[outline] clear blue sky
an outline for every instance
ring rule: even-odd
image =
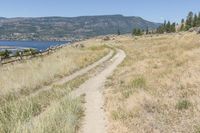
[[[189,11],[200,12],[200,0],[1,0],[0,9],[0,17],[29,17],[52,16],[63,16],[67,17],[87,15],[102,15],[121,14],[127,16],[139,16],[151,21],[159,22],[163,22],[164,19],[177,22],[184,18]]]

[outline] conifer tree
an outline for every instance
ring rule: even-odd
[[[197,26],[200,26],[200,11],[198,15]]]
[[[141,35],[142,31],[139,29],[138,28],[136,35],[139,36]]]
[[[176,32],[176,23],[173,23],[170,27],[170,32]]]
[[[185,22],[183,18],[181,21],[181,24],[180,31],[184,31],[185,29]]]
[[[149,34],[149,30],[148,25],[146,29],[146,34]]]
[[[119,29],[118,28],[117,35],[121,35],[121,33]]]
[[[133,36],[136,35],[137,31],[136,27],[135,30],[134,28],[132,34]]]
[[[143,34],[141,29],[133,29],[132,35],[135,36],[139,36]]]
[[[193,12],[189,12],[188,16],[187,17],[186,24],[185,28],[187,29],[185,30],[188,30],[192,27],[193,23]]]
[[[172,32],[171,31],[171,24],[169,20],[166,25],[166,27],[165,31],[168,33]]]
[[[165,29],[166,27],[166,25],[167,23],[165,19],[163,26]]]
[[[192,24],[193,27],[196,27],[198,23],[198,17],[195,13],[194,18]]]

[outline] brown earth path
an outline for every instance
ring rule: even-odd
[[[104,103],[103,90],[106,79],[108,78],[117,67],[124,59],[126,56],[126,54],[121,50],[117,50],[117,52],[115,56],[110,60],[113,62],[102,71],[100,73],[93,77],[88,80],[77,89],[76,90],[72,92],[72,96],[75,97],[85,94],[85,102],[86,100],[85,106],[86,110],[85,111],[85,115],[84,119],[83,124],[80,130],[81,133],[106,133],[107,129],[106,130],[107,122],[107,121],[105,113],[103,107]]]

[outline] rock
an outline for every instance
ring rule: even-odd
[[[196,31],[195,30],[195,28],[191,28],[187,31],[192,32]]]
[[[80,48],[84,48],[85,46],[82,44],[80,44]]]
[[[187,31],[192,32],[197,32],[197,34],[200,34],[200,27],[195,27],[191,28]]]
[[[84,44],[74,44],[73,47],[78,48],[84,48],[85,47]]]
[[[198,27],[196,31],[198,35],[199,33],[200,35],[200,27]]]
[[[106,36],[102,39],[105,41],[111,40],[110,39],[110,37],[109,36]]]

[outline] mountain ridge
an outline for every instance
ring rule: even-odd
[[[8,18],[0,17],[0,39],[9,40],[17,40],[15,39],[24,40],[53,40],[51,39],[64,40],[77,39],[102,35],[112,34],[116,34],[118,30],[123,34],[131,32],[133,28],[145,29],[149,26],[149,29],[155,29],[161,24],[148,21],[140,17],[130,16],[125,16],[118,14],[114,15],[99,15],[89,16],[67,17],[53,16],[43,17],[22,17]]]

